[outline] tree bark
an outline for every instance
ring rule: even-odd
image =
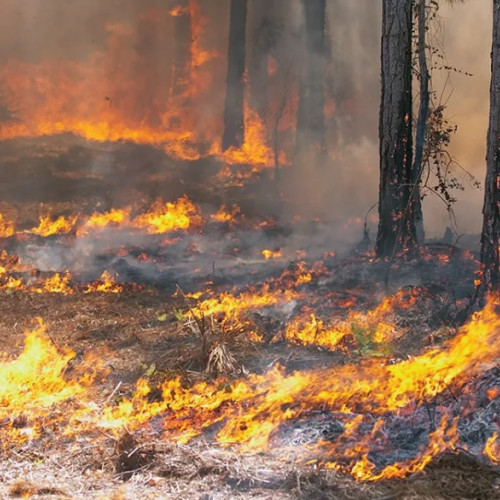
[[[269,78],[268,71],[268,61],[269,57],[276,49],[280,42],[284,25],[283,18],[283,0],[253,0],[249,7],[250,11],[249,27],[251,31],[250,38],[252,42],[249,61],[247,63],[247,68],[251,92],[250,96],[251,100],[252,109],[256,111],[259,116],[264,117],[269,112],[268,103]]]
[[[172,11],[174,39],[173,40],[173,72],[171,92],[172,96],[178,96],[185,90],[188,82],[191,62],[191,18],[188,1],[183,1],[177,8]]]
[[[224,120],[224,130],[222,144],[223,151],[233,146],[238,147],[242,145],[244,141],[244,83],[246,40],[247,0],[231,0],[230,11],[230,19],[227,80],[225,105]]]
[[[325,151],[325,130],[324,107],[325,101],[324,90],[326,66],[325,49],[326,7],[326,0],[303,0],[303,6],[305,18],[305,33],[307,53],[307,62],[306,73],[302,76],[299,92],[299,103],[297,125],[297,151],[304,146],[314,145],[321,151]]]
[[[500,139],[500,0],[493,0],[493,38],[491,60],[490,111],[488,135],[487,140],[487,168],[485,184],[485,193],[483,211],[483,226],[481,238],[481,261],[483,269],[482,286],[483,293],[497,291],[499,286],[500,264]]]
[[[420,86],[419,84],[420,98],[419,108],[416,131],[414,161],[412,169],[413,173],[413,184],[412,209],[415,215],[417,242],[422,243],[424,239],[423,219],[422,206],[420,194],[420,184],[422,176],[423,164],[423,154],[425,142],[430,98],[429,91],[429,81],[430,77],[428,69],[426,51],[426,35],[427,31],[426,26],[426,0],[419,0],[418,7],[418,62],[420,77]]]
[[[412,172],[412,78],[411,63],[412,45],[411,41],[412,29],[412,0],[383,0],[382,45],[381,50],[382,86],[379,126],[380,179],[379,192],[379,222],[376,246],[377,257],[391,257],[397,252],[403,251],[413,253],[417,248],[414,214],[411,205],[411,194],[413,181]]]

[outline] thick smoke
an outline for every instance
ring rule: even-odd
[[[162,114],[158,110],[169,97],[172,59],[172,27],[168,9],[176,5],[176,1],[148,0],[79,1],[1,0],[0,33],[0,63],[4,68],[10,65],[35,65],[51,62],[52,68],[74,62],[83,63],[88,70],[77,74],[80,86],[77,97],[93,99],[94,80],[107,79],[106,90],[94,106],[118,106],[126,119],[140,121],[152,126],[164,126]],[[326,88],[329,95],[327,122],[328,156],[319,163],[314,155],[302,157],[299,174],[290,181],[300,189],[302,205],[289,210],[305,217],[316,217],[332,221],[345,239],[345,221],[355,218],[362,219],[367,210],[378,200],[378,113],[380,86],[379,51],[381,2],[370,0],[347,1],[333,0],[328,3]],[[251,105],[261,111],[269,132],[274,127],[283,92],[290,96],[279,123],[280,143],[289,158],[293,153],[293,123],[296,109],[297,83],[308,59],[303,40],[303,19],[300,0],[250,3],[247,58]],[[491,11],[481,2],[470,2],[459,6],[442,8],[440,12],[445,22],[444,47],[449,64],[474,75],[453,74],[444,91],[447,96],[448,116],[459,125],[452,151],[461,165],[482,180],[484,173],[485,140],[487,121]],[[203,45],[218,55],[207,66],[204,82],[210,89],[199,106],[197,121],[201,134],[215,121],[221,121],[227,47],[229,0],[218,1],[200,0],[201,10],[206,19]],[[479,233],[482,192],[466,189],[456,206],[458,229],[463,232]],[[431,197],[425,202],[426,230],[429,236],[441,234],[450,221],[443,205]],[[274,75],[271,86],[264,95],[259,77],[270,71]],[[262,47],[262,12],[270,22],[267,26]],[[445,76],[434,80],[434,88],[440,93]],[[16,102],[12,109],[0,108],[3,116],[23,106]],[[354,239],[360,237],[358,225],[350,236]],[[266,54],[265,65],[261,62],[263,50]],[[39,90],[39,99],[43,98],[44,88]],[[28,96],[26,103],[36,106]],[[0,92],[0,100],[5,99],[5,92]],[[111,200],[121,198],[110,193]],[[176,125],[176,116],[169,123]]]

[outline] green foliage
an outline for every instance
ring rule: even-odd
[[[144,365],[142,367],[144,371],[143,376],[147,378],[150,378],[156,371],[156,364],[154,363],[153,362],[150,366]]]
[[[379,343],[375,341],[376,326],[372,325],[368,327],[364,327],[354,322],[351,326],[351,332],[355,340],[358,347],[358,351],[361,356],[372,357],[387,356],[393,353],[393,346],[389,343]]]
[[[180,308],[174,310],[174,316],[176,319],[176,320],[180,322],[181,321],[184,319],[184,311]]]

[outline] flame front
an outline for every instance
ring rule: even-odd
[[[85,367],[85,372],[76,379],[65,377],[65,371],[76,354],[72,351],[58,349],[47,335],[47,328],[40,319],[37,326],[33,331],[26,333],[24,351],[15,359],[10,359],[4,354],[0,366],[0,379],[2,383],[0,389],[0,419],[6,424],[2,426],[2,444],[5,449],[13,444],[36,438],[42,428],[52,420],[57,421],[59,416],[53,412],[55,407],[68,404],[71,411],[75,410],[79,399],[84,400],[97,376],[97,370],[90,370],[91,363]]]
[[[190,0],[186,5],[174,7],[164,12],[144,11],[136,25],[115,23],[106,25],[107,43],[104,48],[91,54],[83,61],[51,60],[46,55],[37,63],[11,59],[0,68],[0,103],[12,111],[13,119],[0,123],[0,140],[71,133],[89,140],[103,142],[130,141],[139,144],[149,144],[162,147],[170,157],[189,161],[212,155],[224,165],[244,164],[251,165],[250,171],[240,176],[246,178],[274,164],[274,154],[269,145],[270,140],[263,121],[245,100],[244,111],[245,133],[244,144],[239,148],[221,151],[222,117],[206,112],[207,102],[214,102],[216,109],[223,109],[222,80],[216,80],[214,76],[224,74],[223,59],[215,49],[206,46],[205,37],[207,21],[197,0]],[[155,38],[156,42],[170,45],[173,41],[165,39],[165,33],[173,33],[172,24],[180,15],[189,15],[191,36],[189,66],[180,93],[168,93],[168,85],[158,85],[159,76],[154,64],[145,56],[137,52],[138,39],[145,33]],[[222,168],[222,178],[227,170]]]
[[[199,382],[187,389],[179,379],[166,380],[162,388],[162,400],[151,402],[148,398],[149,384],[141,379],[132,398],[99,407],[89,401],[95,394],[91,387],[96,371],[86,372],[77,380],[65,378],[64,372],[74,353],[57,350],[47,336],[46,327],[41,323],[27,338],[24,352],[15,360],[6,359],[0,366],[2,414],[12,424],[2,427],[3,441],[33,438],[37,433],[36,425],[26,430],[34,422],[40,423],[53,417],[55,407],[64,405],[68,414],[66,424],[68,433],[86,432],[94,426],[118,434],[124,426],[131,432],[162,415],[165,439],[185,443],[217,423],[216,440],[224,446],[239,444],[241,450],[247,452],[261,452],[280,448],[276,433],[286,421],[297,421],[316,410],[343,415],[344,423],[343,430],[335,441],[321,441],[314,445],[304,446],[299,455],[304,461],[316,457],[328,467],[350,472],[356,479],[371,480],[400,476],[423,469],[432,458],[446,450],[454,448],[458,441],[457,418],[445,410],[435,431],[431,432],[426,445],[416,457],[377,468],[369,457],[370,451],[384,443],[387,438],[384,429],[386,415],[415,407],[493,366],[500,352],[500,317],[497,312],[499,301],[493,298],[486,307],[461,329],[456,338],[440,349],[435,349],[414,358],[393,364],[382,363],[377,359],[366,359],[363,363],[289,373],[278,366],[263,374],[250,374],[245,378],[231,381]],[[497,433],[486,442],[484,453],[494,464],[498,459]],[[221,305],[207,303],[203,307],[207,313],[217,310]],[[27,423],[18,425],[23,418]],[[76,395],[80,403],[74,404]]]

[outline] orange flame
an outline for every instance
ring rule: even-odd
[[[74,355],[73,351],[57,348],[47,335],[47,328],[40,319],[38,325],[32,332],[26,332],[24,351],[14,360],[3,355],[0,364],[0,402],[0,419],[11,422],[7,429],[11,442],[22,442],[35,438],[43,427],[43,422],[36,421],[41,417],[47,418],[50,414],[54,405],[69,401],[77,401],[86,394],[96,376],[96,372],[87,371],[76,380],[65,378],[65,371]],[[21,419],[26,419],[26,425],[15,425]]]
[[[6,221],[1,213],[0,214],[0,238],[6,238],[11,237],[14,233],[15,232],[13,223],[9,221]]]
[[[282,253],[281,249],[277,250],[273,250],[265,249],[261,251],[261,253],[265,259],[265,260],[274,259],[282,257]]]
[[[57,219],[53,220],[48,216],[41,216],[39,225],[35,227],[28,231],[28,232],[39,235],[45,237],[51,236],[51,235],[68,233],[72,232],[75,228],[77,220],[77,216],[74,216],[67,218],[60,216]]]
[[[77,236],[83,236],[87,235],[91,232],[93,232],[112,226],[128,225],[130,218],[131,208],[127,208],[123,209],[113,209],[105,213],[94,213],[86,220],[82,226],[77,229]]]
[[[244,113],[244,119],[245,133],[243,145],[239,148],[231,148],[224,152],[217,151],[220,160],[229,164],[246,164],[268,166],[272,166],[273,162],[273,155],[271,150],[267,144],[265,127],[262,121],[256,113],[245,102]]]
[[[488,439],[485,445],[483,452],[490,460],[493,464],[497,465],[500,464],[500,444],[498,441],[498,433],[494,432],[492,436]]]
[[[73,292],[69,284],[71,277],[70,273],[68,272],[62,276],[58,273],[56,273],[51,277],[46,279],[41,289],[35,289],[34,291],[40,292],[44,292],[66,294],[72,294]]]
[[[495,312],[496,302],[490,302],[488,306],[461,330],[460,334],[441,351],[436,349],[418,357],[391,365],[383,365],[373,359],[362,366],[350,365],[328,369],[297,372],[286,375],[278,367],[263,375],[252,374],[246,379],[233,383],[230,390],[217,390],[205,382],[201,382],[188,389],[183,388],[179,379],[166,382],[163,388],[163,402],[153,404],[153,414],[157,414],[168,408],[171,418],[165,420],[165,430],[170,439],[185,442],[216,422],[223,425],[216,438],[221,444],[240,443],[244,451],[263,451],[267,449],[272,434],[282,422],[294,418],[315,407],[336,411],[351,412],[355,409],[377,414],[394,411],[437,395],[448,387],[493,365],[500,348],[500,318]],[[387,466],[377,473],[367,459],[365,446],[357,447],[355,443],[344,447],[344,452],[333,443],[328,443],[331,467],[341,468],[334,461],[338,453],[349,458],[349,465],[342,467],[360,479],[377,479],[404,475],[422,469],[431,458],[445,449],[453,448],[457,440],[456,421],[444,414],[439,428],[432,434],[428,447],[412,461]],[[144,396],[146,390],[142,381],[137,395],[117,410],[118,422],[133,422],[136,415],[142,423],[146,417],[149,404]],[[113,421],[110,414],[106,421]],[[346,429],[345,437],[350,436]]]
[[[230,208],[223,204],[216,213],[211,215],[210,218],[216,222],[223,223],[228,223],[235,222],[236,218],[241,215],[241,209],[236,205],[234,205]]]
[[[187,229],[192,225],[200,225],[202,221],[194,204],[186,197],[182,197],[174,203],[167,202],[165,204],[159,200],[151,207],[151,211],[137,216],[132,223],[135,228],[144,228],[148,234],[159,234],[174,230],[183,229]]]
[[[191,73],[186,90],[178,99],[171,99],[166,88],[157,85],[158,77],[154,64],[146,56],[138,54],[135,44],[143,29],[153,36],[160,37],[162,33],[169,32],[169,18],[182,11],[176,9],[155,15],[143,14],[137,24],[108,24],[107,50],[94,53],[86,61],[49,60],[45,57],[37,64],[11,60],[0,68],[0,93],[3,97],[2,104],[13,111],[15,117],[12,121],[3,123],[0,128],[0,139],[72,133],[95,141],[130,141],[140,144],[162,145],[168,154],[183,159],[196,160],[206,148],[204,134],[209,130],[211,144],[220,132],[220,123],[215,125],[206,119],[202,104],[213,91],[210,87],[214,67],[207,71],[206,64],[217,57],[217,52],[203,48],[206,23],[197,1],[191,0],[189,4],[192,37],[191,52]]]
[[[83,293],[101,292],[99,293],[121,293],[123,289],[122,285],[118,285],[113,277],[108,271],[104,271],[101,276],[99,280],[92,284],[87,286]]]
[[[458,439],[456,418],[444,412],[436,430],[430,434],[428,444],[412,459],[387,465],[380,469],[368,459],[370,450],[386,443],[383,415],[418,404],[493,366],[500,351],[500,317],[496,311],[500,304],[497,299],[493,299],[442,350],[435,349],[412,359],[392,364],[381,363],[377,360],[366,360],[362,365],[349,365],[287,373],[278,366],[263,374],[250,374],[245,378],[225,383],[202,381],[187,388],[179,378],[166,381],[162,388],[162,400],[149,401],[150,388],[146,380],[140,380],[132,397],[117,404],[99,406],[85,403],[91,381],[95,379],[95,372],[80,377],[78,381],[65,379],[64,372],[73,353],[58,351],[46,336],[46,329],[42,324],[27,338],[25,350],[15,361],[8,359],[0,365],[0,398],[6,403],[0,410],[3,417],[11,421],[23,415],[29,415],[29,422],[50,418],[55,404],[75,404],[67,423],[67,434],[91,427],[119,434],[123,426],[132,431],[163,414],[165,438],[183,443],[218,423],[217,441],[226,446],[238,443],[243,451],[254,452],[269,450],[274,434],[282,423],[306,415],[315,408],[344,413],[346,421],[341,435],[333,442],[321,442],[315,447],[304,447],[303,458],[320,453],[320,459],[327,467],[348,472],[361,481],[403,476],[423,469],[434,456],[456,446]],[[13,425],[1,432],[19,440],[38,434],[36,426],[19,430]],[[495,464],[498,459],[497,436],[493,435],[487,442],[485,453]],[[371,421],[369,432],[361,432],[361,426]],[[380,416],[375,422],[371,416]]]

